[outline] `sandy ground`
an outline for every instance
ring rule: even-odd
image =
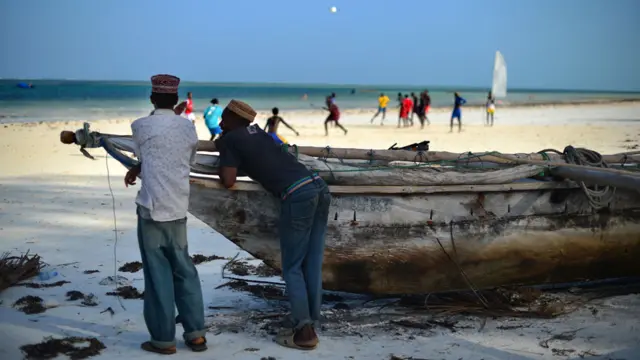
[[[106,159],[102,150],[91,150],[98,160],[85,159],[76,146],[65,146],[58,142],[59,131],[81,128],[80,122],[0,125],[0,251],[37,253],[60,274],[49,281],[70,281],[60,287],[37,289],[13,287],[0,294],[0,359],[21,359],[20,345],[42,341],[45,336],[96,336],[107,345],[100,358],[122,357],[140,359],[157,357],[138,350],[139,344],[148,338],[142,315],[142,300],[123,300],[124,309],[115,297],[104,295],[114,287],[98,284],[103,278],[114,275],[115,267],[139,259],[135,229],[134,200],[137,188],[125,188],[123,182],[124,169],[113,159]],[[260,322],[246,319],[257,311],[282,312],[282,303],[254,297],[246,293],[214,288],[227,281],[220,276],[225,260],[216,260],[199,265],[206,305],[226,309],[207,309],[207,318],[213,329],[209,336],[210,352],[195,355],[179,345],[179,355],[186,358],[257,359],[271,356],[276,359],[389,359],[392,353],[402,358],[427,359],[640,359],[640,297],[636,295],[621,296],[598,301],[569,315],[551,320],[490,319],[482,326],[483,320],[469,317],[459,319],[464,326],[454,332],[445,328],[422,330],[388,327],[388,318],[381,315],[379,306],[364,305],[363,297],[346,297],[353,311],[352,318],[331,326],[323,332],[319,349],[308,354],[281,348],[274,344]],[[281,133],[292,142],[307,145],[380,149],[430,139],[432,150],[471,151],[532,152],[547,148],[563,149],[567,145],[587,147],[603,153],[614,153],[636,148],[640,141],[640,104],[566,106],[504,109],[499,111],[494,128],[483,127],[481,113],[476,110],[465,111],[463,133],[448,134],[448,112],[440,111],[432,113],[432,125],[424,129],[397,129],[393,118],[384,126],[368,124],[372,112],[345,115],[343,123],[350,131],[346,137],[337,129],[330,129],[329,137],[324,136],[321,113],[286,113],[282,115],[302,134],[297,137],[284,128]],[[189,215],[190,253],[195,254],[250,257],[196,218]],[[26,315],[12,308],[12,304],[23,295],[38,295],[52,308],[38,315]],[[91,124],[93,130],[109,133],[130,134],[130,119],[112,119]],[[96,307],[83,306],[78,302],[66,301],[65,293],[71,290],[95,294],[99,303]],[[139,289],[143,289],[142,273],[120,273]],[[117,261],[114,265],[114,228],[112,204],[116,207],[118,235]],[[574,335],[550,341],[548,347],[541,346],[540,342],[567,331]],[[327,304],[325,315],[334,317],[340,311]],[[198,123],[199,138],[208,139],[208,132]],[[107,174],[108,163],[115,202],[111,198]],[[100,312],[110,307],[114,315]],[[100,272],[84,275],[85,269]]]

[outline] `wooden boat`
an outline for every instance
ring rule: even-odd
[[[561,164],[562,154],[483,154],[461,158],[460,154],[382,150],[296,148],[300,161],[320,172],[330,185],[332,200],[327,231],[323,278],[325,289],[360,293],[385,294],[412,294],[504,286],[546,284],[640,276],[640,175],[623,169],[630,164],[638,164],[640,159],[637,153],[605,155],[609,168],[588,168],[575,164]],[[217,157],[210,153],[199,153],[191,175],[190,212],[243,249],[274,268],[281,268],[278,234],[279,201],[252,181],[241,181],[231,190],[224,189],[215,176]],[[102,147],[126,167],[133,166],[137,161],[125,153],[131,150],[129,137],[92,133],[84,147]],[[441,161],[451,157],[454,163],[412,167],[398,161],[422,161],[422,157]],[[593,183],[603,185],[618,184],[598,194],[585,187]],[[214,151],[212,143],[202,141],[198,150]],[[556,178],[563,174],[572,176],[577,182]],[[460,173],[459,163],[474,164]],[[553,177],[538,175],[546,169]],[[388,168],[380,169],[381,162]]]

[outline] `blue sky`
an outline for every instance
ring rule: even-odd
[[[185,80],[219,82],[266,82],[490,86],[494,52],[500,49],[508,65],[509,87],[526,88],[640,90],[640,0],[405,0],[401,2],[377,0],[179,0],[0,0],[0,78],[102,79],[107,80],[146,80],[154,73],[174,73]],[[332,5],[339,9],[334,15],[328,10]]]

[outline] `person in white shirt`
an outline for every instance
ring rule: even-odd
[[[178,102],[178,87],[180,79],[171,75],[156,75],[151,78],[152,90],[150,99],[155,109],[149,116],[138,119],[131,124],[136,156],[141,163],[129,170],[125,177],[125,186],[135,185],[137,176],[143,181],[136,199],[138,219],[138,239],[143,267],[145,284],[144,299],[144,317],[151,339],[141,345],[143,350],[164,354],[176,353],[175,335],[177,318],[182,323],[184,330],[183,337],[187,346],[194,351],[203,351],[207,349],[205,336],[204,309],[201,285],[198,273],[189,255],[186,226],[190,184],[189,179],[190,168],[194,161],[198,140],[195,128],[192,122],[176,114],[174,108]],[[175,306],[179,315],[175,317]]]

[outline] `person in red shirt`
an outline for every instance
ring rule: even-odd
[[[192,93],[188,91],[187,96],[187,100],[181,103],[176,107],[180,108],[184,108],[184,112],[182,115],[186,118],[190,120],[195,124],[196,117],[193,111],[193,106]]]
[[[325,136],[328,136],[328,123],[333,122],[335,125],[343,130],[345,135],[347,134],[347,129],[342,126],[339,122],[340,116],[340,112],[338,107],[333,100],[334,99],[330,96],[326,98],[326,107],[324,109],[330,112],[324,123],[325,132]]]
[[[409,118],[409,115],[413,109],[413,102],[409,95],[405,95],[403,100],[402,101],[402,105],[400,113],[400,119],[399,117],[398,127],[400,127],[402,121],[403,126],[409,126],[409,122],[412,127],[413,123]]]

